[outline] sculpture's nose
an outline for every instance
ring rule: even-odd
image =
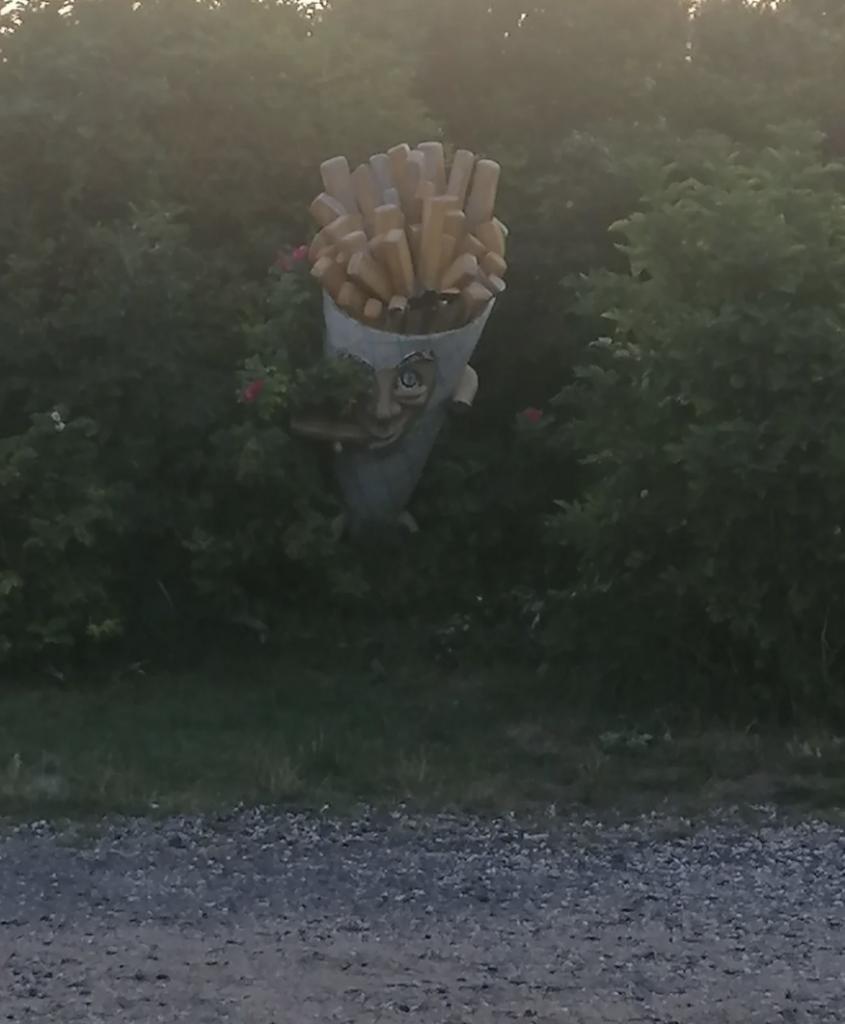
[[[401,410],[398,403],[390,392],[383,392],[378,395],[375,411],[375,418],[381,422],[393,419]]]

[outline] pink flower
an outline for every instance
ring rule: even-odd
[[[533,408],[526,408],[522,415],[524,421],[530,424],[537,424],[543,419],[543,412],[541,409]]]
[[[242,399],[245,404],[253,404],[263,390],[264,386],[264,381],[257,379],[248,385],[242,395]]]
[[[284,273],[292,271],[297,264],[301,264],[307,261],[309,253],[309,245],[300,245],[291,251],[287,250],[278,252],[274,265],[274,267]]]

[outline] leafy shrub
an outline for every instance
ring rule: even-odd
[[[644,169],[644,208],[616,225],[631,269],[626,273],[596,272],[585,281],[582,299],[585,313],[603,316],[609,333],[593,343],[594,358],[559,398],[567,422],[560,436],[592,471],[582,494],[552,518],[555,542],[574,547],[579,557],[578,584],[563,602],[567,615],[590,614],[597,642],[621,654],[628,679],[700,666],[744,681],[753,696],[792,712],[842,702],[845,607],[841,581],[845,552],[841,518],[845,500],[845,204],[841,167],[818,160],[819,137],[797,130],[757,153],[742,153],[722,137],[707,138],[680,149],[674,162]]]
[[[37,415],[25,434],[0,440],[0,662],[13,651],[19,656],[72,645],[80,637],[98,640],[120,634],[123,625],[111,591],[114,577],[108,559],[120,530],[114,507],[122,498],[119,486],[103,481],[98,465],[97,424],[87,418],[69,416],[65,409]]]

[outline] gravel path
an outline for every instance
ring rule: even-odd
[[[319,1021],[476,1024],[508,1021],[691,1024],[822,1024],[845,1021],[845,831],[823,824],[790,825],[772,818],[754,830],[728,818],[687,835],[668,835],[655,818],[626,826],[550,823],[527,831],[513,821],[486,823],[462,817],[417,818],[401,815],[339,822],[250,810],[224,818],[115,823],[84,842],[36,824],[0,835],[0,1021],[155,1022],[290,1024]]]

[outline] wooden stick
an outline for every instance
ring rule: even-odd
[[[401,208],[397,205],[389,204],[385,204],[378,207],[375,212],[375,229],[378,234],[386,234],[390,231],[404,228],[404,217]]]
[[[312,215],[323,228],[347,214],[347,210],[343,204],[333,197],[324,192],[315,198],[309,208]]]
[[[381,317],[384,307],[382,302],[375,298],[370,298],[364,303],[363,312],[364,319],[372,321],[376,321]]]
[[[479,271],[478,259],[470,254],[464,254],[456,259],[444,273],[440,282],[440,291],[446,291],[452,289],[463,289],[477,278]]]
[[[384,194],[387,189],[395,187],[391,173],[391,166],[388,154],[384,153],[377,153],[370,157],[369,163],[378,194],[380,203],[384,201]]]
[[[446,216],[444,227],[444,231],[455,238],[456,242],[462,239],[465,233],[466,217],[464,210],[450,210]]]
[[[469,234],[464,237],[458,248],[460,252],[468,253],[480,260],[487,255],[488,249],[475,235]]]
[[[408,158],[412,150],[408,144],[404,143],[390,148],[387,154],[394,187],[398,192],[401,205],[407,217],[412,211],[412,205],[415,188],[411,183],[411,177]]]
[[[448,197],[440,196],[426,199],[424,203],[421,250],[418,270],[421,286],[426,290],[437,290],[439,282],[441,243],[446,215],[451,205]]]
[[[338,242],[347,235],[354,232],[363,230],[363,219],[360,214],[350,214],[339,218],[333,221],[324,229],[334,242]]]
[[[322,255],[328,255],[334,247],[333,241],[330,235],[324,229],[315,235],[309,246],[308,256],[311,263],[315,263]]]
[[[493,297],[492,293],[477,281],[468,285],[462,292],[461,300],[463,307],[464,323],[468,323],[475,319],[483,310]]]
[[[386,329],[396,332],[401,331],[404,327],[404,321],[408,310],[409,302],[408,298],[404,296],[393,296],[389,302]]]
[[[418,198],[418,194],[421,184],[426,181],[425,155],[414,149],[408,156],[408,183],[411,190],[411,197],[409,203],[409,207],[406,211],[407,219],[413,222],[419,222],[422,217],[422,198]]]
[[[384,252],[395,294],[408,297],[414,294],[416,285],[413,261],[406,233],[400,229],[396,229],[389,232],[385,237]]]
[[[337,156],[322,162],[320,168],[325,192],[342,203],[348,213],[358,213],[359,210],[351,177],[348,161],[345,156]]]
[[[393,292],[387,273],[373,258],[368,252],[357,251],[351,256],[347,270],[350,279],[371,294],[384,302],[389,302]]]
[[[476,225],[474,229],[474,234],[482,243],[486,249],[498,256],[504,258],[506,247],[506,238],[501,223],[495,220],[489,220]]]
[[[480,160],[476,165],[472,186],[466,206],[468,229],[473,230],[476,225],[491,220],[494,214],[498,187],[501,174],[501,167],[497,162],[490,160]]]
[[[441,249],[438,264],[438,277],[441,277],[452,264],[455,258],[455,253],[457,245],[457,240],[453,235],[446,233],[444,228],[444,232],[441,238]]]
[[[358,166],[352,174],[352,181],[358,206],[362,213],[365,225],[369,232],[373,230],[375,219],[375,210],[380,205],[381,199],[380,192],[377,187],[368,163]]]
[[[341,251],[351,256],[355,251],[367,251],[369,247],[369,239],[365,231],[353,231],[343,237],[339,240],[339,247]]]
[[[356,317],[360,317],[363,313],[366,301],[366,296],[355,284],[350,281],[345,281],[341,287],[338,294],[337,301],[338,306],[350,312]]]
[[[446,194],[456,196],[462,208],[465,203],[468,189],[475,166],[476,158],[473,152],[466,150],[458,150],[454,157],[446,190]]]
[[[346,275],[343,267],[337,264],[334,259],[328,256],[323,256],[314,264],[311,273],[320,283],[324,290],[337,301],[341,287],[346,282]]]
[[[503,257],[494,252],[488,252],[480,261],[480,268],[485,274],[492,275],[502,278],[506,275],[507,269],[507,264]]]
[[[501,278],[495,275],[485,275],[484,279],[481,283],[495,296],[500,296],[507,288],[506,282]]]
[[[427,180],[431,181],[434,185],[436,195],[443,195],[446,191],[447,184],[444,149],[442,142],[433,141],[420,143],[416,148],[424,156]]]
[[[420,264],[422,239],[422,224],[412,224],[407,228],[407,233],[415,267],[419,268]]]

